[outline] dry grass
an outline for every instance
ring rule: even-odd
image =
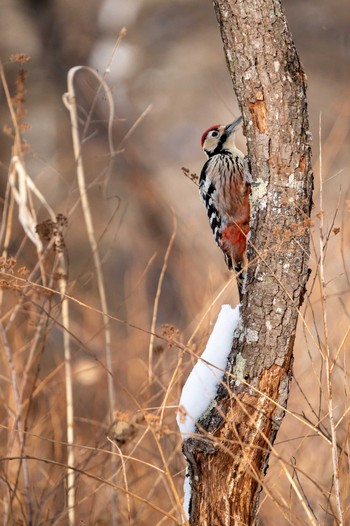
[[[147,249],[143,244],[148,221],[135,235],[134,218],[125,219],[122,197],[109,198],[109,180],[114,159],[128,145],[125,141],[111,148],[113,132],[110,113],[103,168],[87,180],[80,170],[80,194],[74,183],[53,210],[48,185],[42,194],[35,184],[35,177],[27,172],[28,147],[24,142],[25,124],[25,75],[20,72],[15,95],[11,98],[3,70],[2,81],[7,94],[10,119],[5,132],[12,138],[12,155],[6,192],[2,205],[0,278],[1,286],[0,350],[1,354],[1,496],[3,524],[135,524],[152,525],[181,524],[184,463],[175,416],[181,388],[190,366],[200,353],[220,305],[237,297],[233,279],[225,280],[219,269],[211,275],[194,276],[186,246],[181,243],[181,229],[171,225],[171,211],[156,209],[168,226],[158,247],[149,232]],[[295,346],[295,373],[288,410],[273,450],[260,508],[263,525],[346,524],[348,520],[349,492],[349,373],[348,356],[350,324],[350,283],[347,267],[349,197],[343,188],[335,211],[321,204],[328,183],[321,180],[317,191],[313,232],[312,272]],[[76,169],[81,170],[96,155],[93,147],[89,151],[94,122],[92,118],[103,84],[99,78],[93,86],[93,103],[83,112],[78,95],[73,127]],[[140,210],[149,213],[154,196],[150,188],[140,185],[132,198],[141,201]],[[324,142],[324,166],[334,146],[332,135]],[[132,223],[124,230],[125,244],[118,234],[128,220]],[[111,252],[117,255],[110,267]],[[178,311],[172,315],[176,302]]]

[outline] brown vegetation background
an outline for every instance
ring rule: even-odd
[[[184,463],[175,417],[179,394],[194,358],[177,343],[182,343],[199,355],[222,302],[238,302],[235,285],[214,242],[195,185],[182,172],[183,165],[198,174],[204,161],[200,148],[200,134],[211,124],[230,122],[238,111],[211,2],[148,0],[73,0],[2,0],[0,23],[0,55],[12,95],[21,65],[8,61],[15,52],[30,55],[31,61],[26,64],[26,121],[31,126],[23,135],[30,147],[25,157],[27,170],[53,209],[69,218],[64,238],[69,265],[68,293],[86,305],[71,304],[70,321],[74,338],[73,355],[76,461],[81,472],[76,482],[76,524],[111,524],[111,488],[109,480],[145,500],[143,501],[118,490],[118,524],[169,525],[175,522],[149,504],[154,504],[181,521],[176,492],[182,498]],[[306,514],[281,468],[281,458],[299,487],[302,497],[321,524],[332,524],[332,476],[331,447],[317,432],[329,435],[327,395],[324,388],[324,330],[318,278],[318,220],[322,212],[327,232],[326,277],[328,300],[328,327],[330,348],[337,361],[333,373],[333,390],[343,482],[348,476],[349,343],[346,338],[350,320],[349,239],[349,161],[350,12],[346,1],[293,0],[284,2],[290,27],[308,78],[308,96],[313,143],[315,179],[312,272],[303,312],[306,324],[300,322],[295,347],[294,378],[287,414],[277,438],[261,503],[262,525],[309,524]],[[37,343],[35,367],[28,373],[26,454],[37,458],[29,461],[33,524],[66,524],[64,469],[66,461],[65,384],[59,296],[45,303],[50,315],[44,337]],[[110,160],[107,132],[108,107],[106,97],[100,92],[82,148],[93,218],[102,259],[110,314],[121,321],[112,320],[113,375],[116,399],[115,416],[130,432],[116,454],[135,457],[117,461],[118,471],[112,480],[110,442],[121,429],[109,426],[103,328],[92,256],[79,203],[69,115],[62,101],[68,69],[79,64],[89,65],[103,75],[110,60],[121,27],[128,28],[106,78],[115,102],[114,143],[121,152]],[[44,300],[40,293],[28,292],[7,334],[18,377],[23,375]],[[18,444],[9,444],[9,427],[13,426],[14,397],[11,387],[11,371],[3,348],[1,352],[0,455],[18,455]],[[16,259],[16,271],[24,265],[30,273],[38,259],[34,247],[26,237],[14,213],[9,254]],[[97,93],[97,82],[84,72],[77,80],[79,115],[84,123]],[[13,140],[4,132],[0,142],[0,182],[2,210]],[[8,487],[14,487],[19,464],[1,463],[0,497],[5,509],[9,502]],[[150,332],[163,263],[167,264],[160,292],[155,332],[164,337],[154,341],[153,380],[148,382]],[[27,521],[21,474],[17,494],[8,511],[9,525]],[[2,318],[5,327],[22,295],[18,290],[5,289]],[[322,113],[323,212],[319,207],[319,124]],[[0,126],[12,124],[2,90]],[[44,210],[37,205],[38,222],[48,219]],[[343,500],[349,505],[348,485],[343,483]],[[166,254],[176,224],[176,236],[170,254]],[[293,416],[294,412],[310,422],[310,428]],[[237,141],[245,151],[243,135]],[[134,130],[124,138],[141,116]]]

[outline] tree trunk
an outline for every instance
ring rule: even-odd
[[[267,469],[271,446],[282,421],[287,401],[292,370],[292,354],[299,309],[302,302],[308,276],[309,230],[313,183],[305,77],[279,0],[213,0],[220,28],[228,67],[244,120],[244,130],[247,140],[250,168],[253,180],[251,202],[251,236],[248,248],[249,264],[246,293],[242,308],[242,322],[235,336],[224,381],[218,391],[215,407],[200,420],[198,433],[204,438],[189,439],[184,444],[192,490],[190,509],[190,524],[203,526],[228,525],[247,525],[255,523],[262,479]]]

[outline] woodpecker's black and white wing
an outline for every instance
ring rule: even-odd
[[[199,192],[201,200],[206,208],[210,226],[217,244],[224,253],[226,263],[230,271],[233,267],[232,260],[230,253],[224,251],[221,243],[223,227],[221,217],[217,205],[218,193],[211,179],[208,175],[214,167],[215,163],[215,158],[209,158],[202,169],[199,181]]]

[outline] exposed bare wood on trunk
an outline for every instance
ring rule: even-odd
[[[184,444],[192,485],[190,525],[246,525],[255,523],[261,482],[268,465],[270,449],[283,418],[283,410],[268,399],[276,401],[282,407],[286,406],[291,376],[292,356],[299,307],[302,302],[308,276],[309,220],[312,201],[312,174],[305,77],[279,0],[213,0],[220,28],[228,67],[243,116],[252,175],[254,182],[252,192],[252,229],[248,252],[249,262],[247,291],[242,308],[242,323],[235,337],[227,369],[226,385],[219,388],[216,405],[200,422],[200,429],[203,439],[190,439]],[[234,379],[242,378],[256,390]]]

